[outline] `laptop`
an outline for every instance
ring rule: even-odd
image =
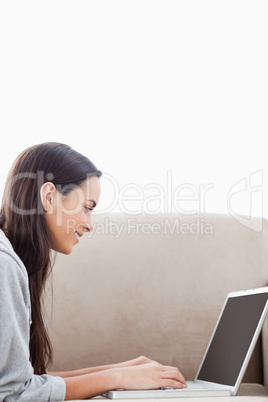
[[[227,296],[214,330],[209,343],[202,360],[194,381],[187,381],[187,388],[183,389],[177,389],[169,388],[153,390],[114,390],[106,392],[104,396],[111,399],[166,398],[191,397],[228,396],[236,394],[255,346],[268,310],[268,287],[253,289],[229,293]]]

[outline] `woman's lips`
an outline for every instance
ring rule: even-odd
[[[83,235],[83,234],[77,231],[76,230],[75,235],[76,237],[79,242],[80,237],[84,236]]]

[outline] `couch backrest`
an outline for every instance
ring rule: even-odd
[[[53,369],[58,370],[118,362],[144,354],[165,364],[178,366],[187,379],[192,379],[197,370],[227,293],[238,290],[265,286],[268,282],[268,226],[266,221],[253,220],[246,226],[238,222],[228,215],[207,214],[189,217],[178,215],[138,215],[111,214],[110,216],[94,215],[95,231],[81,239],[70,256],[57,255],[53,277],[54,296],[52,322],[48,321],[55,356]],[[262,382],[262,350],[259,341],[245,381]]]

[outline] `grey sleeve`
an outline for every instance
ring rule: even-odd
[[[66,387],[64,380],[59,377],[55,377],[47,375],[34,375],[32,366],[29,360],[30,313],[31,309],[28,285],[28,278],[26,270],[15,261],[10,254],[0,249],[0,402],[4,401],[13,402],[31,402],[62,401],[65,399]]]

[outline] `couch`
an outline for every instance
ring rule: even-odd
[[[196,373],[226,296],[228,292],[268,285],[268,222],[259,218],[244,217],[243,221],[226,214],[206,214],[189,216],[174,214],[149,215],[145,214],[129,215],[118,213],[103,215],[95,213],[93,217],[94,231],[84,235],[69,256],[57,255],[52,276],[47,289],[46,306],[48,327],[54,350],[54,362],[51,371],[60,371],[119,362],[143,355],[165,364],[179,367],[187,380],[193,379]],[[266,320],[238,393],[239,401],[255,401],[268,400],[268,325]],[[222,402],[232,400],[233,396],[219,398]],[[201,398],[199,402],[212,400],[209,398]]]

